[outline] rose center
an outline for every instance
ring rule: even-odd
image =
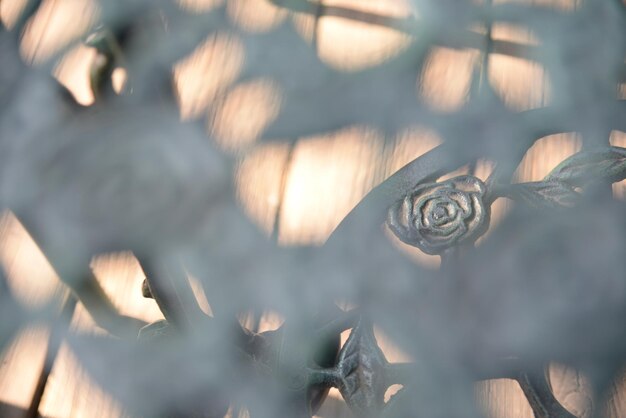
[[[436,220],[440,220],[445,218],[449,216],[448,210],[443,206],[438,206],[434,209],[433,214],[433,218]]]
[[[457,212],[455,204],[451,202],[445,201],[436,205],[432,210],[430,216],[434,225],[437,226],[441,226],[446,224],[456,217]]]

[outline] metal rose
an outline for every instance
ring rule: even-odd
[[[419,185],[389,209],[387,223],[390,228],[399,239],[408,244],[419,248],[426,253],[433,255],[441,253],[448,248],[458,243],[475,241],[487,228],[490,216],[489,207],[483,203],[483,197],[486,189],[484,183],[476,177],[467,175],[453,178],[439,183],[429,183]]]

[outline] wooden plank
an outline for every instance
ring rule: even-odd
[[[3,402],[0,402],[0,417],[5,418],[24,418],[27,412],[27,409],[18,406]],[[45,418],[41,415],[38,415],[39,418]]]
[[[478,404],[485,412],[489,418],[533,418],[533,413],[517,382],[509,379],[500,379],[481,382],[476,384],[476,395]]]

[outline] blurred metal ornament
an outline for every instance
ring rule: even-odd
[[[44,239],[64,244],[69,252],[92,255],[104,251],[132,250],[140,254],[169,251],[172,247],[189,240],[201,226],[211,207],[230,186],[228,164],[211,146],[197,127],[180,123],[173,109],[150,106],[135,106],[121,101],[113,106],[90,109],[70,120],[44,140],[33,140],[26,142],[7,171],[15,181],[11,197],[19,214],[36,223]]]
[[[533,411],[535,418],[577,418],[575,414],[570,413],[556,398],[554,394],[549,375],[549,366],[547,364],[539,370],[528,372],[521,372],[516,378],[521,388]]]

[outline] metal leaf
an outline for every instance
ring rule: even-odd
[[[626,149],[618,147],[611,147],[606,149],[594,150],[580,152],[562,162],[546,177],[546,180],[559,180],[574,186],[582,186],[602,179],[613,182],[620,181],[626,178]]]
[[[352,331],[341,352],[337,366],[339,378],[338,387],[345,401],[358,416],[369,416],[381,410],[384,405],[384,395],[388,386],[386,381],[385,372],[388,363],[377,344],[372,325],[362,319]]]
[[[507,197],[524,202],[530,206],[536,208],[547,207],[572,206],[580,197],[579,193],[571,186],[563,182],[551,180],[553,181],[522,183],[512,185],[508,191]]]

